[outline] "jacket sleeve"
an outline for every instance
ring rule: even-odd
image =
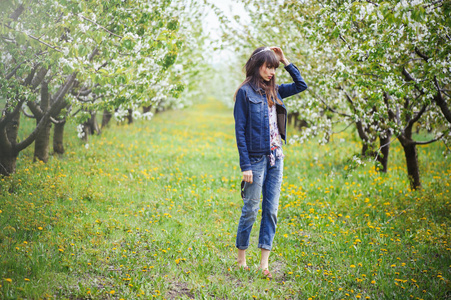
[[[247,122],[248,114],[248,104],[246,100],[246,94],[244,90],[240,88],[237,93],[234,107],[235,129],[236,139],[240,162],[240,167],[242,172],[249,170],[251,170],[251,166],[245,137],[245,130]]]
[[[289,84],[283,84],[279,85],[278,90],[279,93],[282,98],[282,99],[299,93],[307,89],[307,85],[303,78],[302,77],[299,70],[298,69],[294,64],[290,63],[289,65],[285,66],[285,70],[287,70],[291,76],[294,82]]]

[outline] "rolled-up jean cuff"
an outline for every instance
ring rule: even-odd
[[[271,246],[259,244],[258,247],[258,248],[267,250],[271,251],[272,246],[271,248]]]
[[[247,250],[249,246],[240,246],[236,245],[236,249],[237,248],[240,250]]]

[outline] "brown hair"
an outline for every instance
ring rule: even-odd
[[[246,78],[238,88],[234,95],[234,99],[236,100],[236,96],[239,89],[244,85],[249,83],[253,85],[258,88],[262,88],[265,92],[267,98],[268,104],[271,108],[274,104],[274,99],[276,99],[280,105],[282,104],[277,95],[275,75],[271,78],[269,82],[264,81],[259,72],[261,66],[266,63],[266,67],[271,68],[278,68],[280,63],[275,53],[271,50],[266,50],[267,47],[260,47],[253,51],[251,56],[245,64]]]

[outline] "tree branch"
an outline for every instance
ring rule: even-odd
[[[428,106],[427,104],[424,104],[420,111],[410,120],[406,127],[414,126],[413,125],[414,123],[418,121],[426,110]]]
[[[355,122],[358,133],[361,140],[365,142],[365,143],[368,142],[369,138],[364,129],[363,126],[362,122],[360,120]]]
[[[92,91],[92,89],[89,89],[81,90],[81,88],[78,92],[72,91],[71,92],[72,95],[77,97],[78,98],[80,96],[88,96]]]
[[[326,109],[341,116],[342,116],[346,117],[351,118],[351,115],[344,113],[338,111],[328,105],[325,100],[314,92],[313,89],[311,89],[307,90],[311,93],[323,103],[326,107]]]
[[[36,75],[31,82],[32,87],[30,88],[33,90],[37,88],[42,82],[44,80],[45,76],[49,70],[49,68],[46,68],[42,67],[37,73]]]
[[[377,7],[379,7],[379,4],[375,3],[372,1],[366,0],[366,2],[370,3],[376,6]]]
[[[25,110],[25,109],[22,108],[22,113],[28,118],[36,119],[34,118],[36,117],[32,114],[28,114]]]
[[[355,104],[352,99],[350,95],[347,92],[342,86],[339,86],[339,89],[343,91],[345,95],[347,100],[350,104],[354,112],[356,112]]]
[[[6,78],[6,80],[8,80],[15,74],[22,64],[29,62],[31,60],[26,60],[20,63],[15,67],[14,68],[12,71],[5,76]],[[35,57],[36,57],[43,54],[44,54],[48,53],[45,51],[43,52],[41,51],[37,53],[36,52]]]
[[[413,81],[414,83],[414,85],[418,92],[422,95],[425,93],[420,89],[416,83],[417,83],[417,79],[416,81],[411,75],[406,69],[407,68],[403,67],[402,73],[404,76],[406,81],[409,82]]]
[[[27,105],[30,109],[32,113],[34,118],[38,118],[38,119],[42,118],[42,117],[44,113],[35,102],[28,101],[27,104]]]
[[[404,66],[402,72],[402,73],[404,76],[406,80],[406,81],[410,82],[411,81],[416,82],[414,78],[410,75],[410,72],[409,74]]]
[[[67,121],[65,120],[67,119],[63,118],[59,120],[54,119],[56,118],[50,117],[51,122],[56,125],[61,124]]]
[[[17,21],[18,18],[22,13],[25,9],[22,3],[9,17],[10,18],[14,20],[15,21]],[[9,21],[8,24],[10,23]]]
[[[93,102],[92,98],[90,101],[90,99],[86,100],[81,98],[82,97],[76,97],[76,99],[82,103],[93,103]]]
[[[424,8],[429,8],[427,7],[434,6],[435,5],[443,2],[443,0],[440,0],[436,1],[424,6]]]
[[[349,50],[353,50],[352,49],[351,47],[341,34],[339,34],[340,39],[346,44]]]
[[[96,55],[99,53],[98,48],[97,46],[96,46],[92,53],[89,55],[88,60],[91,61],[92,61],[92,60],[95,56]]]
[[[416,54],[422,58],[427,62],[428,62],[429,58],[428,56],[427,56],[418,49],[418,47],[415,47],[415,50]]]
[[[22,98],[17,104],[12,113],[6,113],[4,109],[3,113],[4,115],[3,119],[0,120],[0,128],[1,128],[11,121],[11,120],[15,114],[19,113],[24,102],[25,102],[25,98]]]
[[[378,157],[380,152],[381,152],[382,148],[383,148],[389,145],[393,142],[398,139],[398,136],[394,136],[396,137],[394,138],[387,143],[379,147],[377,152],[376,153],[374,160],[375,161],[376,161]]]
[[[449,131],[448,129],[447,131],[443,132],[440,136],[434,139],[427,141],[422,142],[420,141],[415,141],[413,142],[417,145],[426,145],[437,141],[443,138]]]
[[[122,39],[123,37],[112,32],[107,29],[101,25],[95,22],[94,21],[87,18],[80,14],[79,16],[84,19],[96,25],[104,30],[110,34],[120,38]]]
[[[388,114],[390,119],[394,121],[397,121],[397,115],[390,109],[388,100],[390,99],[390,95],[386,92],[384,90],[384,102],[386,106]]]
[[[43,116],[31,134],[25,139],[21,142],[15,146],[15,151],[19,152],[26,148],[32,143],[33,143],[37,136],[40,131],[45,125],[50,117],[50,116],[54,115],[57,110],[62,102],[64,101],[64,97],[70,88],[76,77],[77,73],[78,72],[74,72],[68,76],[64,84],[60,88],[56,94],[58,95],[54,102],[52,106]]]
[[[39,65],[38,63],[37,65],[35,65],[29,74],[23,82],[22,84],[25,86],[26,86],[30,85],[33,79],[37,69]]]
[[[27,34],[27,36],[34,40],[35,40],[56,51],[61,53],[63,51],[56,49],[56,47],[49,44],[41,40],[40,39],[29,34]]]
[[[20,67],[23,64],[29,61],[30,60],[25,60],[27,61],[24,61],[18,64],[10,73],[6,75],[6,80],[8,80],[12,78],[16,72]]]
[[[434,77],[434,84],[437,90],[437,94],[434,96],[434,100],[436,103],[440,108],[445,118],[451,123],[451,112],[446,102],[443,98],[439,84],[437,79],[435,75]]]
[[[57,49],[56,48],[56,47],[60,48],[62,47],[54,46],[53,46],[32,35],[27,33],[21,32],[30,38],[37,41],[54,50],[58,52],[63,52]],[[4,26],[12,30],[18,31],[8,25],[4,24]]]
[[[85,99],[80,98],[82,97],[76,97],[78,101],[82,102],[83,103],[93,103],[98,99],[103,97],[103,95],[98,95],[100,96],[94,96],[90,99],[85,100]]]
[[[332,134],[338,134],[342,132],[343,132],[352,125],[355,123],[353,122],[350,123],[343,129],[337,132],[332,132]]]
[[[78,110],[74,112],[71,116],[72,117],[76,116],[81,110],[81,108],[78,109]]]

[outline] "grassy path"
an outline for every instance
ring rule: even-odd
[[[19,166],[17,175],[1,179],[0,202],[0,299],[30,298],[109,299],[163,298],[274,299],[442,299],[450,296],[451,260],[450,218],[451,206],[449,189],[451,170],[450,158],[443,158],[440,144],[419,148],[425,191],[410,191],[405,176],[403,153],[397,144],[391,149],[389,174],[378,174],[370,163],[363,165],[349,158],[360,148],[358,140],[348,131],[335,136],[328,145],[320,146],[314,142],[285,146],[285,176],[280,204],[278,230],[270,262],[275,278],[271,281],[261,278],[256,271],[258,260],[257,238],[258,224],[254,227],[248,259],[251,272],[236,271],[234,239],[241,206],[238,188],[241,179],[234,136],[232,112],[212,99],[184,111],[172,111],[157,115],[151,122],[141,121],[129,126],[113,125],[99,137],[92,137],[87,147],[74,138],[68,141],[68,153],[61,159],[54,158],[46,165],[36,163],[27,168]],[[32,152],[26,152],[19,162],[28,164]]]

